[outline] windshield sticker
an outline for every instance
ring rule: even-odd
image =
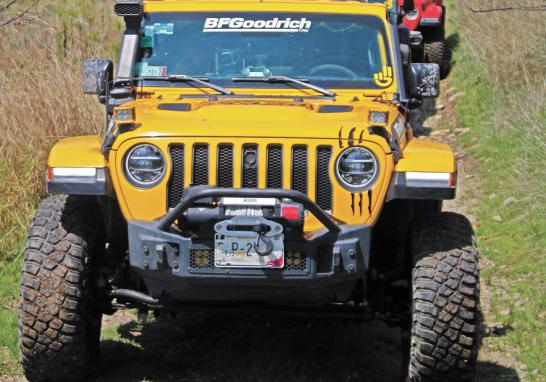
[[[206,18],[204,25],[203,32],[271,32],[275,33],[282,32],[290,33],[309,32],[312,22],[304,18],[294,20],[290,18],[283,19],[275,18],[267,20],[263,19],[227,18]]]
[[[391,66],[384,66],[381,72],[375,73],[374,76],[374,81],[377,86],[385,88],[391,86],[394,80],[393,77],[393,71]]]
[[[154,34],[174,35],[174,23],[155,23],[154,26]]]
[[[163,77],[167,75],[167,67],[165,66],[149,66],[148,63],[144,62],[145,63],[137,63],[135,67],[135,71],[137,76],[146,77]]]
[[[151,36],[142,36],[140,40],[140,47],[143,48],[153,48],[154,46],[154,38]]]
[[[155,23],[152,25],[145,26],[144,35],[148,37],[152,37],[155,35],[173,35],[174,33],[174,23]]]
[[[150,25],[145,27],[144,35],[148,37],[153,37],[155,29],[156,28],[152,25]]]

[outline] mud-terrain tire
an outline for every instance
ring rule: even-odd
[[[445,33],[443,29],[440,30],[429,33],[431,34],[426,35],[423,48],[424,48],[424,58],[425,62],[430,63],[435,63],[440,66],[441,78],[446,78],[449,71],[449,57],[447,43],[445,39]]]
[[[410,246],[414,264],[412,275],[412,314],[408,381],[414,382],[430,382],[434,381],[459,382],[468,382],[474,379],[481,332],[481,326],[478,252],[472,226],[466,218],[454,213],[436,213],[420,217],[413,227],[410,238]]]
[[[90,362],[96,358],[100,343],[101,314],[92,308],[92,292],[90,279],[91,267],[91,257],[95,244],[92,219],[93,211],[90,199],[81,197],[54,196],[46,199],[41,203],[31,225],[29,237],[25,251],[20,297],[19,326],[20,348],[24,372],[29,382],[70,381],[86,380]]]

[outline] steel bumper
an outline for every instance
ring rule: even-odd
[[[337,285],[353,283],[363,277],[369,265],[371,226],[366,225],[348,226],[336,224],[331,217],[305,195],[294,190],[261,189],[227,189],[204,187],[192,187],[186,191],[179,205],[156,222],[128,221],[130,265],[144,280],[151,295],[156,298],[167,295],[177,299],[190,300],[233,299],[237,300],[252,299],[282,299],[301,298],[305,296],[305,290],[322,289],[326,295]],[[215,268],[209,259],[206,266],[196,266],[193,256],[197,254],[214,257],[214,242],[197,237],[186,237],[174,232],[170,228],[177,218],[196,202],[208,198],[217,198],[230,196],[276,198],[288,199],[301,204],[327,228],[306,235],[297,240],[285,240],[285,256],[295,252],[305,255],[305,265],[298,268],[266,269]]]

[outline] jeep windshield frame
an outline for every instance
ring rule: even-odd
[[[207,78],[210,83],[226,88],[271,89],[307,89],[303,85],[290,81],[250,81],[251,78],[262,79],[272,76],[303,78],[310,83],[324,89],[356,89],[384,91],[398,78],[388,36],[390,24],[376,15],[344,14],[329,14],[306,12],[244,12],[212,13],[194,12],[152,12],[144,15],[141,27],[140,46],[135,67],[135,76],[141,86],[155,87],[200,88],[204,86],[194,82],[178,82],[154,81],[153,77],[185,75],[197,78]],[[392,73],[388,85],[378,80],[378,75],[382,75]],[[233,81],[247,77],[249,81]]]

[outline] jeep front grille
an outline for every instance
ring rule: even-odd
[[[292,189],[308,195],[308,155],[306,146],[294,146],[292,151],[292,175],[291,173],[292,181]]]
[[[303,145],[290,145],[272,144],[265,146],[255,144],[247,144],[236,147],[232,144],[222,143],[218,145],[199,143],[189,145],[179,144],[172,144],[169,149],[172,166],[172,172],[168,187],[168,200],[169,208],[173,208],[181,199],[185,185],[215,185],[219,187],[231,187],[256,188],[260,187],[260,176],[265,180],[261,187],[274,188],[290,188],[306,194],[324,210],[331,211],[333,203],[333,186],[330,177],[330,170],[333,153],[332,147],[326,146],[319,146],[311,147]],[[185,158],[191,162],[191,167],[186,168]],[[241,179],[235,179],[236,174],[240,174]],[[237,172],[235,166],[241,166]],[[311,157],[314,163],[310,163]]]
[[[209,149],[208,145],[204,144],[196,144],[193,148],[193,179],[192,184],[196,186],[203,185],[207,185],[209,177]]]
[[[267,180],[267,187],[277,189],[282,188],[283,182],[283,149],[281,145],[269,145],[267,149],[267,175],[266,173]]]
[[[169,207],[171,208],[175,206],[180,202],[184,188],[185,170],[184,166],[185,160],[185,154],[184,145],[173,145],[169,147],[169,153],[171,158],[172,164],[172,169],[173,169],[169,184],[168,201]]]
[[[329,169],[332,158],[332,147],[319,147],[317,151],[317,173],[316,186],[317,184],[316,200],[318,205],[325,210],[331,211],[333,207],[332,197],[333,187],[329,174]]]
[[[233,179],[234,175],[233,168],[233,145],[229,144],[220,144],[218,150],[218,181],[217,183],[218,187],[227,188],[233,187]]]
[[[258,165],[259,167],[258,158],[258,145],[243,145],[242,162],[242,184],[243,188],[258,188]]]

